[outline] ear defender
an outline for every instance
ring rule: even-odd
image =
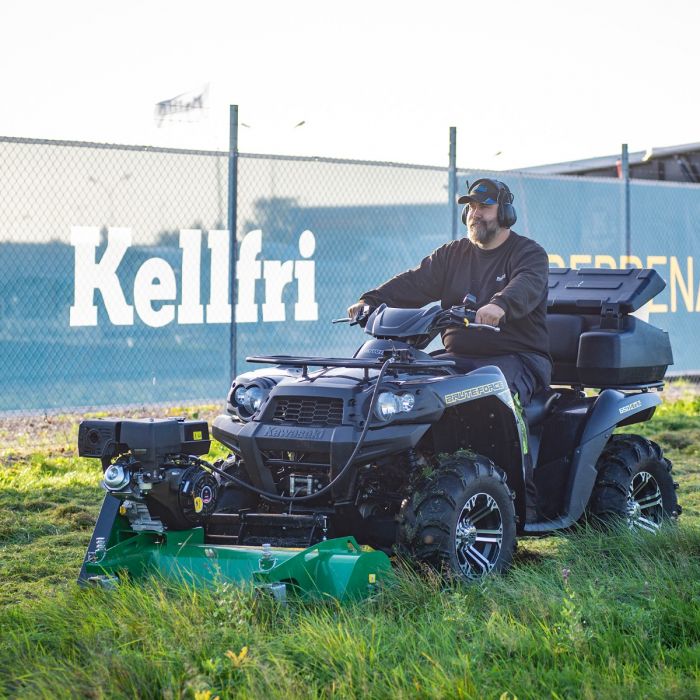
[[[498,210],[497,215],[499,226],[506,228],[512,227],[517,222],[517,214],[512,204],[514,197],[506,185],[498,181],[494,181],[499,185]]]

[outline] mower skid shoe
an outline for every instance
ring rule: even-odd
[[[116,522],[121,502],[119,499],[107,493],[104,499],[101,508],[90,542],[88,546],[80,572],[77,581],[80,586],[90,585],[94,585],[99,582],[91,580],[86,570],[86,565],[96,558],[96,551],[98,548],[98,542],[101,545],[108,543]]]

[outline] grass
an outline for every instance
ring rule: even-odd
[[[481,698],[700,698],[700,399],[690,397],[663,405],[649,424],[627,428],[662,443],[674,465],[683,512],[681,525],[656,536],[619,531],[606,535],[584,529],[565,536],[521,541],[512,571],[474,586],[446,586],[436,578],[401,571],[397,587],[361,604],[341,605],[331,603],[281,606],[224,583],[208,590],[177,587],[155,580],[110,592],[78,589],[74,583],[101,501],[99,464],[75,457],[76,417],[34,418],[30,436],[21,434],[22,424],[0,430],[0,696],[54,698],[277,698],[416,697]],[[210,418],[214,407],[171,412]]]

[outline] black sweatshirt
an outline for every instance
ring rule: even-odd
[[[439,300],[443,308],[462,303],[466,294],[471,293],[477,298],[476,308],[493,302],[506,312],[500,323],[501,332],[475,331],[460,327],[448,328],[441,334],[446,351],[460,355],[482,357],[515,353],[528,355],[532,353],[549,361],[549,341],[546,322],[548,267],[548,258],[544,249],[534,241],[511,231],[505,242],[496,248],[484,250],[475,245],[466,237],[443,245],[423,260],[417,267],[397,275],[377,288],[363,293],[360,297],[368,304],[375,307],[382,303],[395,307],[418,308],[430,302]]]

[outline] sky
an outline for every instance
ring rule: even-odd
[[[240,105],[239,149],[243,152],[361,159],[444,166],[448,162],[449,126],[457,127],[457,165],[466,168],[507,169],[618,153],[623,142],[633,151],[700,141],[696,71],[700,56],[700,3],[695,0],[636,1],[498,0],[401,0],[232,0],[224,1],[138,0],[2,0],[0,7],[0,135],[219,150],[228,149],[229,104]],[[209,84],[208,110],[201,120],[155,124],[155,103]]]

